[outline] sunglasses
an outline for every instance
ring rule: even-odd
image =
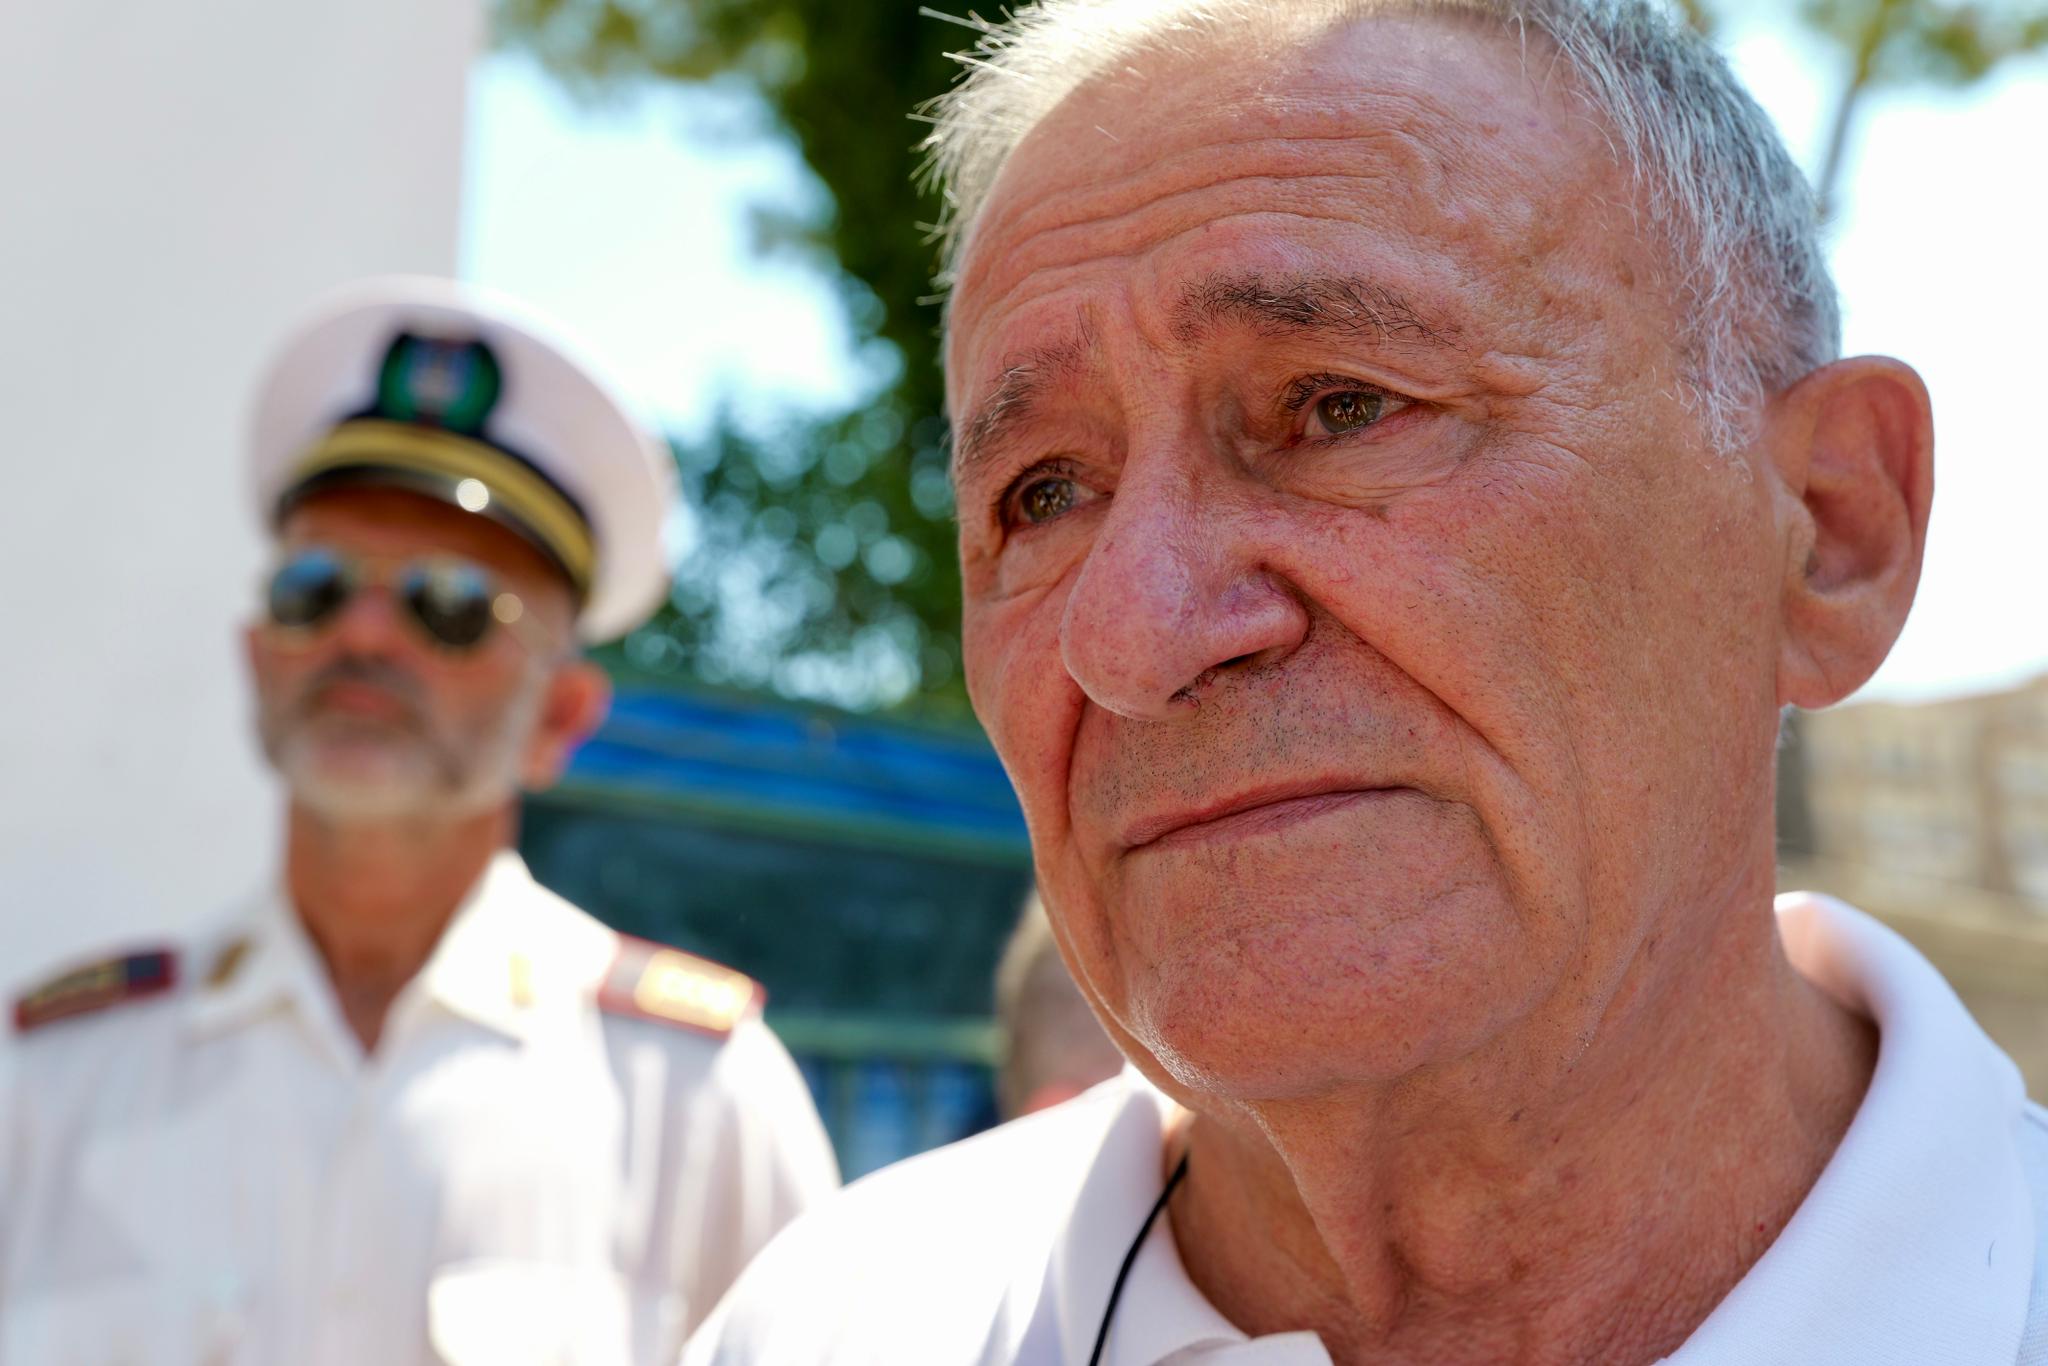
[[[332,548],[318,545],[294,549],[273,571],[266,586],[265,605],[270,624],[289,632],[315,632],[334,619],[356,595],[370,587],[386,587],[403,610],[402,614],[430,645],[450,652],[469,652],[483,645],[496,628],[505,627],[533,653],[543,652],[548,644],[538,625],[528,618],[521,599],[502,588],[490,572],[468,560],[449,555],[436,555],[400,562],[377,562],[350,556]]]

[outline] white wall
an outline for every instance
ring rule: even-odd
[[[263,551],[242,475],[245,407],[266,346],[312,294],[357,274],[454,269],[466,74],[482,35],[479,0],[44,0],[0,6],[0,989],[57,958],[186,926],[261,883],[273,865],[279,816],[249,736],[236,626],[251,604]]]

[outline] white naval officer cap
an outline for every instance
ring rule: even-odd
[[[678,496],[675,468],[666,448],[588,366],[522,308],[463,283],[423,277],[382,277],[347,285],[320,301],[279,347],[258,391],[252,438],[253,476],[261,516],[274,528],[299,500],[325,489],[366,484],[409,489],[493,519],[533,544],[564,573],[577,594],[579,635],[591,644],[619,637],[646,620],[669,588],[662,532]]]

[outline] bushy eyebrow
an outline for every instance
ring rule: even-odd
[[[1036,403],[1055,385],[1072,377],[1086,365],[1092,354],[1094,340],[1092,335],[1082,341],[1030,350],[1011,358],[996,380],[994,388],[969,421],[962,425],[955,443],[953,472],[956,485],[963,482],[993,455],[1003,435],[1025,422]]]
[[[1428,321],[1422,311],[1396,290],[1361,277],[1314,275],[1269,276],[1253,273],[1210,276],[1182,287],[1172,316],[1175,336],[1182,341],[1198,340],[1220,325],[1234,325],[1251,329],[1263,336],[1318,335],[1369,339],[1383,345],[1456,349],[1448,329]]]
[[[1175,339],[1192,344],[1222,326],[1244,327],[1263,337],[1324,336],[1388,346],[1456,350],[1450,329],[1428,321],[1422,311],[1396,291],[1360,276],[1216,274],[1182,286],[1170,315]],[[1090,328],[1068,343],[1022,352],[1008,360],[987,397],[958,430],[953,461],[954,483],[962,484],[992,457],[1005,435],[1021,426],[1050,388],[1080,372],[1093,358],[1097,339]]]

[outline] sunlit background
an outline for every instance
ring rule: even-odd
[[[1787,5],[1726,0],[1707,6],[1724,49],[1814,179],[1831,170],[1832,260],[1843,296],[1848,351],[1896,354],[1920,368],[1934,394],[1941,445],[1939,496],[1920,602],[1904,638],[1866,696],[1924,698],[2010,685],[2048,670],[2048,614],[2024,610],[2030,586],[2048,581],[2048,542],[2036,528],[2048,483],[2048,436],[2027,414],[2047,356],[2048,278],[2040,247],[2048,212],[2048,56],[2019,51],[1979,76],[1943,70],[1934,40],[1856,90],[1837,160],[1828,157],[1855,71],[1854,51],[1828,24],[1850,32],[1885,9],[1985,13],[1987,57],[2004,37],[1994,17],[2009,13],[2014,44],[2028,42],[2024,5],[1829,5],[1822,23]],[[832,214],[832,199],[757,86],[740,80],[695,84],[627,76],[568,86],[531,55],[546,40],[519,28],[477,64],[473,77],[460,261],[465,276],[529,296],[588,335],[685,444],[706,440],[722,417],[755,432],[859,407],[897,373],[898,359],[868,341],[830,262],[762,249],[753,221],[761,213],[810,222]],[[862,681],[822,678],[784,690],[839,701],[895,703],[918,687],[909,671],[866,693]],[[900,147],[906,176],[921,129],[904,111],[868,111],[877,145]],[[520,7],[562,16],[597,7],[568,3]],[[925,19],[941,41],[970,36]]]
[[[50,191],[1,224],[0,319],[67,320],[0,343],[30,438],[4,456],[19,491],[0,521],[10,579],[43,599],[7,669],[0,871],[11,922],[6,980],[94,942],[189,923],[264,870],[275,818],[244,737],[231,636],[260,552],[237,482],[234,415],[264,341],[315,287],[373,268],[450,269],[538,304],[599,355],[673,439],[692,506],[672,529],[678,591],[660,620],[605,657],[622,684],[619,714],[556,793],[532,803],[524,846],[538,873],[614,923],[731,961],[769,982],[772,1017],[805,1063],[851,1172],[959,1132],[986,1117],[989,969],[1029,872],[1014,802],[964,706],[926,240],[937,206],[914,190],[915,101],[939,90],[964,31],[891,0],[512,0],[431,20],[388,0],[295,31],[250,0],[208,37],[154,18],[115,40],[58,14],[0,19],[0,176]],[[2041,1086],[2048,1076],[2048,765],[2047,535],[2048,443],[2038,416],[2048,313],[2048,7],[2033,0],[1702,0],[1687,10],[1715,35],[1825,194],[1849,349],[1907,358],[1935,395],[1939,492],[1919,605],[1897,651],[1855,706],[1793,725],[1782,811],[1789,880],[1847,893],[1921,941]],[[190,49],[243,83],[226,93],[160,73],[148,55]],[[143,458],[164,422],[178,451],[181,413],[208,433],[184,465]],[[202,313],[234,342],[213,362],[184,335]],[[181,118],[148,116],[126,104],[142,86]],[[47,465],[108,450],[109,475]],[[55,151],[23,129],[83,126]],[[209,42],[247,45],[250,60],[224,62]]]

